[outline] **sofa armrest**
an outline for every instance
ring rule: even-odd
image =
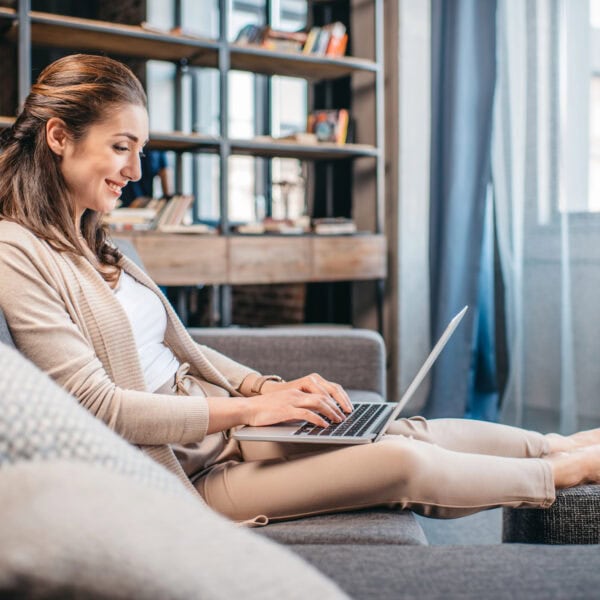
[[[191,328],[190,333],[197,342],[208,346],[262,373],[268,374],[275,373],[286,379],[294,379],[315,372],[350,389],[372,391],[385,396],[385,352],[383,340],[379,334],[366,329],[301,328],[248,329],[236,328],[223,329],[217,328]]]

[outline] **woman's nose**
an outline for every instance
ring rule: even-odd
[[[122,174],[130,180],[133,181],[138,181],[141,177],[141,160],[139,155],[135,153],[131,153],[131,158],[128,162],[124,169],[122,170]]]

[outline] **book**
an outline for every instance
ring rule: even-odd
[[[256,44],[261,34],[262,27],[252,24],[247,24],[241,28],[234,40],[234,44],[243,45],[252,44]]]
[[[357,229],[356,225],[352,219],[341,217],[336,217],[332,218],[318,218],[312,220],[314,234],[325,235],[335,235],[352,234],[356,233]]]
[[[154,225],[157,230],[164,230],[165,227],[176,226],[182,225],[188,210],[193,202],[193,196],[189,195],[176,195],[171,198],[156,217]]]
[[[265,233],[273,233],[285,235],[299,235],[307,232],[303,223],[299,223],[291,219],[275,219],[267,216],[262,223]]]
[[[183,224],[175,225],[162,225],[159,230],[163,233],[193,234],[215,234],[216,230],[215,228],[206,224],[198,223],[196,224],[191,224],[187,225]]]
[[[348,129],[349,117],[349,113],[347,109],[326,109],[324,110],[316,110],[310,113],[307,120],[307,132],[315,134],[318,142],[331,142],[343,145],[346,141]]]
[[[312,54],[323,55],[325,54],[330,37],[330,31],[326,27],[322,27],[319,31],[311,51]]]
[[[270,137],[270,141],[277,143],[278,142],[293,142],[298,144],[307,145],[313,145],[319,141],[314,133],[302,132],[295,132],[284,136],[273,138],[275,137]]]
[[[123,208],[116,208],[109,212],[103,215],[103,223],[107,225],[111,230],[119,231],[126,230],[149,230],[153,228],[153,223],[157,213],[156,209],[148,208],[134,208],[127,207]]]
[[[337,57],[341,57],[345,55],[348,40],[348,36],[349,35],[345,34],[341,37],[331,37],[328,45],[326,51],[326,56]]]
[[[300,52],[305,44],[307,39],[307,32],[303,30],[290,32],[288,31],[276,30],[269,26],[263,26],[248,24],[241,28],[233,42],[238,45],[256,45],[269,50],[287,52]]]
[[[345,53],[347,42],[346,26],[342,23],[337,21],[326,26],[326,28],[329,33],[329,37],[324,52],[326,55],[333,56],[341,56]]]
[[[315,43],[318,37],[320,31],[320,27],[312,27],[307,34],[307,38],[302,50],[303,54],[308,54],[312,53]]]
[[[271,40],[281,40],[292,41],[302,45],[306,43],[307,37],[308,35],[306,31],[302,30],[292,32],[279,30],[274,29],[269,26],[265,26],[263,33],[263,38]]]

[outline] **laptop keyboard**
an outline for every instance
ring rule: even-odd
[[[376,421],[385,409],[389,406],[385,403],[360,403],[355,405],[353,412],[348,415],[345,420],[340,423],[331,423],[326,429],[307,422],[294,432],[294,435],[329,436],[342,437],[360,437]]]

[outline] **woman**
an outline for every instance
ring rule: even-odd
[[[140,83],[124,65],[105,57],[77,55],[58,60],[41,73],[13,127],[4,136],[0,167],[0,302],[18,349],[78,399],[91,413],[173,472],[213,508],[235,520],[253,519],[263,515],[272,520],[377,505],[394,505],[438,517],[454,517],[497,506],[550,506],[557,489],[600,479],[600,431],[596,430],[565,437],[555,434],[546,435],[495,424],[462,420],[398,419],[387,436],[376,444],[316,450],[299,444],[238,443],[229,436],[229,429],[243,424],[264,425],[300,418],[325,427],[324,417],[338,423],[353,407],[342,387],[315,374],[290,382],[259,374],[210,349],[193,342],[154,283],[110,243],[100,223],[101,213],[112,210],[125,184],[140,178],[140,156],[148,137],[146,98]]]

